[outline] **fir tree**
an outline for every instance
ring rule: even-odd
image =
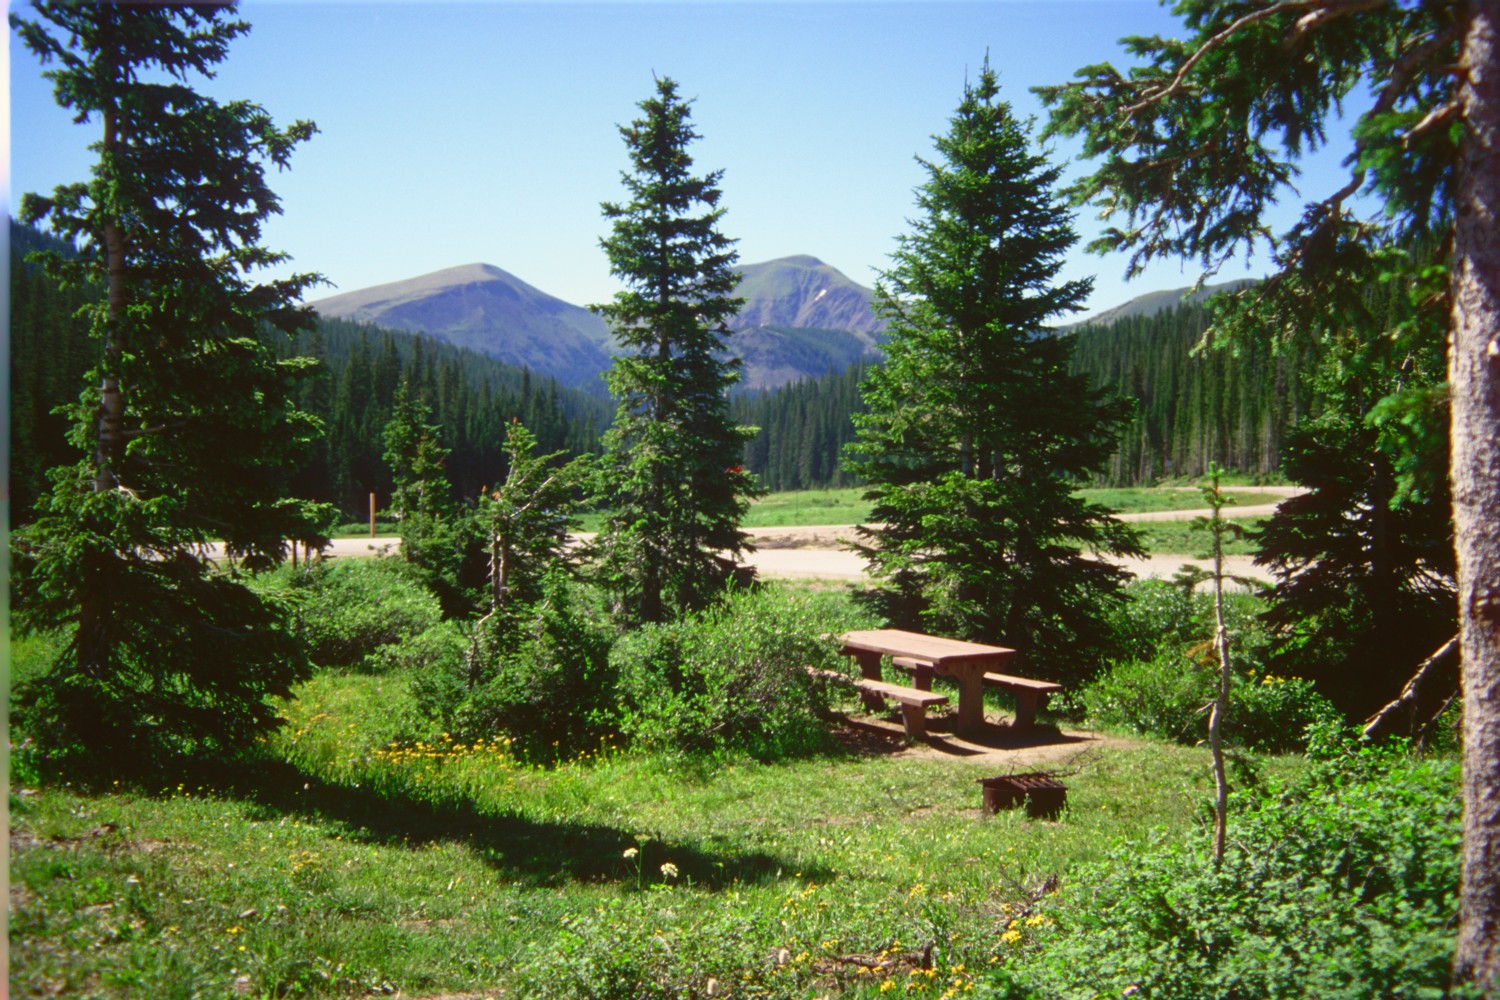
[[[65,286],[102,285],[105,295],[88,313],[100,349],[90,388],[72,409],[74,443],[87,453],[81,463],[56,469],[32,526],[17,537],[16,620],[23,629],[66,629],[70,639],[52,670],[24,696],[39,717],[31,729],[60,746],[93,749],[111,768],[145,764],[163,752],[240,747],[278,722],[266,696],[287,694],[306,662],[275,608],[211,565],[203,552],[210,539],[222,539],[230,556],[257,565],[282,559],[286,539],[319,540],[322,512],[285,498],[287,481],[320,428],[292,404],[293,383],[303,361],[278,362],[267,338],[300,330],[311,316],[296,305],[314,276],[255,283],[253,273],[284,258],[260,245],[262,222],[279,207],[264,178],[266,162],[285,167],[292,148],[315,131],[309,122],[278,130],[260,107],[246,102],[219,103],[194,92],[187,81],[210,74],[248,24],[231,19],[232,7],[36,3],[37,20],[10,18],[23,43],[48,64],[59,104],[103,126],[91,179],[22,200],[25,221],[43,220],[78,253],[41,253],[39,260]]]
[[[1124,573],[1092,555],[1135,553],[1133,533],[1073,492],[1075,482],[1096,472],[1109,457],[1128,411],[1067,371],[1071,339],[1048,334],[1047,320],[1079,307],[1090,288],[1088,281],[1055,282],[1066,251],[1076,242],[1068,214],[1051,191],[1059,172],[1030,150],[1026,130],[999,96],[996,75],[986,61],[976,85],[968,85],[947,134],[935,140],[940,161],[923,163],[928,179],[916,192],[920,212],[877,287],[878,302],[890,321],[886,362],[868,372],[863,391],[870,413],[855,418],[860,437],[851,449],[852,469],[867,479],[877,529],[866,530],[863,552],[889,587],[871,594],[896,621],[1012,646],[1050,674],[1078,675],[1105,648],[1107,607],[1116,596]]]
[[[737,258],[732,241],[719,232],[720,171],[694,176],[688,146],[699,137],[690,122],[690,103],[680,97],[674,80],[657,79],[656,95],[639,104],[644,116],[621,128],[633,169],[621,175],[630,200],[602,207],[613,228],[602,242],[613,274],[628,286],[608,304],[597,306],[624,349],[605,378],[619,405],[614,424],[605,436],[601,496],[613,510],[599,539],[604,577],[619,596],[625,619],[650,622],[707,604],[729,580],[735,562],[720,553],[736,555],[749,547],[738,524],[757,488],[741,465],[741,451],[751,432],[730,420],[725,392],[738,378],[738,362],[721,360],[729,321],[742,303],[731,296],[739,279],[730,267]]]

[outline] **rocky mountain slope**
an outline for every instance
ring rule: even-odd
[[[562,384],[586,386],[609,366],[613,341],[603,320],[587,310],[542,292],[506,271],[492,265],[476,263],[450,268],[409,279],[340,294],[309,303],[322,315],[399,330],[422,333],[558,379]]]
[[[429,335],[559,379],[569,385],[600,389],[598,375],[608,368],[616,345],[601,317],[543,292],[500,268],[476,262],[405,280],[332,296],[310,303],[322,315]],[[746,300],[730,337],[730,353],[745,360],[743,386],[766,388],[844,368],[862,356],[877,353],[881,323],[872,310],[873,293],[814,257],[800,256],[744,266],[738,295]]]

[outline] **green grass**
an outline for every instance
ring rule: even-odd
[[[742,525],[751,528],[804,526],[809,527],[865,523],[870,517],[870,504],[862,499],[864,487],[798,491],[772,493],[753,504]],[[1195,490],[1151,488],[1080,489],[1081,495],[1118,513],[1129,513],[1170,510],[1206,510],[1206,504]],[[1275,501],[1275,497],[1251,492],[1228,490],[1231,500],[1237,505],[1256,505]],[[584,516],[581,531],[598,531],[604,515],[595,513]]]
[[[346,538],[371,537],[369,521],[361,522],[355,521],[342,524],[334,528],[331,534],[333,538]],[[375,536],[382,536],[387,537],[399,534],[400,530],[398,522],[377,517],[375,528]]]
[[[1211,558],[1211,537],[1205,529],[1195,527],[1191,521],[1144,521],[1131,524],[1140,536],[1143,547],[1151,554],[1180,554],[1202,559]],[[1253,540],[1246,538],[1226,539],[1224,550],[1226,555],[1256,555],[1260,548]],[[1257,527],[1265,522],[1266,517],[1234,517],[1233,508],[1226,510],[1227,518],[1248,527]]]
[[[1103,488],[1079,490],[1080,494],[1092,502],[1100,504],[1118,513],[1136,513],[1181,510],[1207,510],[1208,506],[1198,491],[1189,489],[1145,488]],[[1234,505],[1243,506],[1258,505],[1275,502],[1279,497],[1253,492],[1228,489],[1224,492],[1232,505],[1226,509],[1232,516]]]
[[[997,937],[1007,913],[1046,879],[1160,828],[1172,837],[1195,836],[1211,782],[1205,751],[1146,742],[1087,749],[1068,780],[1070,809],[1056,822],[1029,820],[1022,812],[983,817],[976,780],[1010,768],[946,755],[841,754],[779,765],[649,759],[601,750],[551,770],[521,767],[496,746],[389,747],[411,705],[403,677],[350,675],[316,677],[287,708],[288,723],[256,761],[228,771],[206,770],[165,788],[12,788],[11,986],[16,994],[116,997],[421,995],[509,987],[524,996],[637,996],[660,980],[663,995],[704,995],[709,978],[740,996],[882,995],[933,996],[964,987],[1006,947]],[[934,975],[872,976],[837,958],[919,948],[932,943]]]

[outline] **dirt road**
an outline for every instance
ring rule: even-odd
[[[865,562],[845,546],[857,537],[857,525],[835,526],[754,528],[746,529],[757,549],[745,561],[765,578],[818,578],[857,581],[865,577]],[[1140,559],[1112,560],[1138,577],[1170,579],[1184,563],[1211,570],[1211,561],[1181,555],[1159,554]],[[333,556],[350,557],[395,552],[399,546],[399,537],[336,539],[328,553]],[[1120,514],[1123,521],[1156,521],[1187,520],[1204,515],[1203,509]],[[1269,574],[1253,565],[1249,556],[1232,556],[1225,559],[1228,573],[1269,582]],[[1256,492],[1282,498],[1303,492],[1297,487],[1235,487],[1235,492]],[[1266,516],[1274,512],[1277,503],[1231,507],[1231,516]]]

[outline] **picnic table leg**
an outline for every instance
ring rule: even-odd
[[[1032,691],[1018,690],[1014,692],[1016,706],[1016,715],[1011,727],[1012,731],[1017,733],[1029,731],[1034,725],[1038,710],[1046,697],[1046,694]]]
[[[959,687],[959,695],[957,729],[961,735],[981,732],[984,724],[983,697],[983,670],[960,672],[955,678]]]
[[[925,717],[925,706],[903,704],[901,706],[906,737],[913,741],[922,741],[926,740]]]
[[[881,662],[882,654],[874,652],[855,649],[852,653],[860,669],[863,678],[873,680],[882,680]],[[880,695],[862,691],[861,695],[862,703],[867,711],[876,712],[883,710],[884,706],[884,700]]]

